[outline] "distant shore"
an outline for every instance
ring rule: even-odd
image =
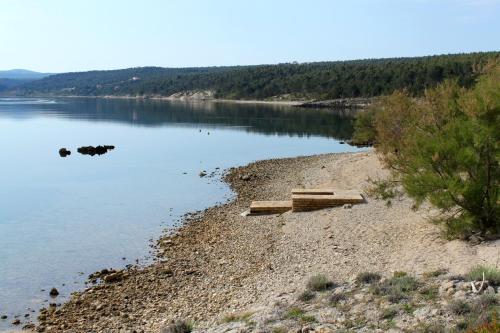
[[[175,102],[196,103],[223,103],[246,104],[260,104],[265,105],[288,106],[317,109],[363,109],[372,102],[375,98],[344,98],[329,100],[317,100],[313,99],[293,100],[281,99],[271,100],[273,99],[264,100],[228,99],[224,99],[195,95],[186,95],[180,94],[171,96],[138,96],[116,95],[90,96],[68,95],[40,95],[26,96],[26,98],[75,98],[131,100],[158,100]],[[15,96],[3,96],[6,97],[17,97]]]

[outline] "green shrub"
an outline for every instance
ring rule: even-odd
[[[316,291],[324,291],[334,287],[334,283],[330,280],[324,275],[320,274],[313,276],[308,280],[307,287],[309,290]]]
[[[396,92],[380,101],[380,110],[375,115],[375,123],[377,150],[381,152],[385,163],[393,172],[393,177],[400,181],[405,191],[414,199],[417,206],[424,202],[428,202],[440,210],[441,214],[435,221],[444,225],[449,235],[454,236],[478,231],[484,234],[489,233],[500,236],[500,70],[500,65],[494,63],[487,73],[481,77],[473,88],[468,90],[462,88],[455,82],[445,82],[434,89],[427,90],[423,100],[412,99],[407,92]]]
[[[467,275],[467,278],[472,281],[481,281],[483,278],[483,272],[486,280],[490,283],[494,285],[499,285],[500,287],[500,269],[492,266],[479,265],[472,268]]]
[[[378,105],[375,103],[370,106],[365,110],[358,113],[356,116],[354,124],[354,131],[351,142],[355,145],[370,145],[375,143],[376,136],[375,123],[375,115],[378,110]]]
[[[379,273],[369,272],[363,272],[359,274],[358,274],[356,278],[357,283],[370,284],[377,282],[381,279],[381,275]]]
[[[376,284],[372,285],[371,292],[377,295],[386,296],[389,301],[395,303],[405,299],[410,299],[410,293],[414,291],[418,288],[418,284],[415,278],[408,276],[402,276],[400,277],[395,277]]]

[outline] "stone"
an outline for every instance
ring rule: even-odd
[[[351,209],[352,208],[352,204],[344,204],[343,207],[345,209]]]
[[[461,281],[462,282],[458,282],[455,286],[457,290],[469,291],[471,288],[471,287],[470,283],[465,282]]]
[[[22,322],[18,319],[15,319],[10,323],[13,325],[18,325]]]
[[[49,293],[50,296],[55,297],[59,295],[59,291],[56,288],[52,288]]]
[[[6,315],[2,315],[1,314],[0,319],[4,320],[8,318],[8,316]]]
[[[203,171],[199,173],[199,177],[204,177],[208,174],[204,171]]]
[[[481,243],[484,239],[481,237],[477,235],[471,235],[468,239],[470,244],[473,245],[477,245]]]
[[[439,289],[439,293],[444,293],[448,291],[450,289],[454,288],[454,282],[452,281],[445,281],[440,285]]]
[[[458,290],[453,296],[453,298],[458,299],[462,299],[466,298],[467,293],[463,290]]]
[[[490,286],[489,286],[485,289],[484,294],[494,295],[495,294],[495,290],[494,287]]]
[[[70,151],[65,148],[61,148],[60,150],[59,148],[59,153],[60,157],[65,157],[69,155],[71,155],[71,151]]]
[[[117,282],[121,280],[122,280],[123,276],[121,272],[117,272],[109,274],[104,277],[104,281],[107,283],[112,283]]]
[[[424,307],[416,309],[413,313],[413,315],[417,320],[422,321],[426,319],[431,316],[431,314],[432,310],[430,306],[424,306]]]
[[[240,175],[239,179],[244,181],[248,181],[251,180],[252,176],[250,174],[246,174],[244,175]]]

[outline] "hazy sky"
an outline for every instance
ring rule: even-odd
[[[23,68],[47,72],[79,71],[94,69],[112,69],[139,66],[158,66],[173,67],[273,63],[297,61],[301,62],[401,56],[412,56],[475,51],[500,50],[500,0],[248,0],[14,0],[0,0],[0,69]]]

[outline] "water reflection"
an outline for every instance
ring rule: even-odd
[[[226,126],[239,127],[243,130],[251,132],[276,135],[303,136],[320,136],[344,140],[350,138],[353,129],[352,124],[352,111],[312,110],[280,105],[242,104],[206,102],[178,102],[159,100],[116,99],[62,99],[58,100],[36,99],[21,102],[4,99],[0,99],[0,117],[23,118],[40,116],[52,116],[69,119],[116,122],[125,123],[137,126],[164,126],[168,125],[185,126],[196,126],[200,124],[216,126]]]

